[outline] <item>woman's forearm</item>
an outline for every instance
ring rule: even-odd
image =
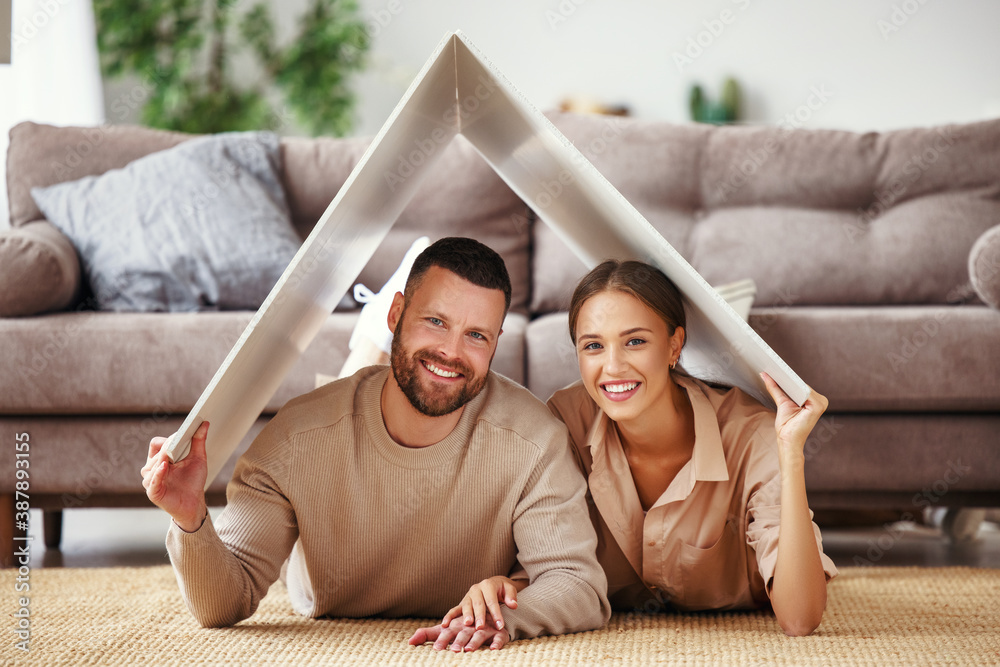
[[[771,590],[771,603],[777,619],[785,633],[792,636],[808,635],[819,625],[826,605],[826,578],[812,526],[806,494],[802,448],[790,447],[781,453],[781,473],[782,495],[777,559]]]

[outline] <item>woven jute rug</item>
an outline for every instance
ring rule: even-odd
[[[828,608],[820,628],[808,638],[786,638],[769,612],[616,614],[604,629],[585,633],[518,641],[501,650],[459,654],[406,645],[407,638],[424,620],[310,620],[292,613],[284,585],[276,583],[253,617],[229,629],[201,629],[186,610],[169,566],[142,568],[82,569],[37,569],[30,572],[30,592],[15,593],[15,570],[0,571],[3,628],[0,664],[79,665],[383,665],[464,665],[501,662],[505,665],[558,666],[605,665],[1000,665],[1000,570],[961,568],[845,568],[830,586]],[[14,648],[17,597],[30,595],[30,651]]]

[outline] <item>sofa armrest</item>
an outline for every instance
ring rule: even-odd
[[[1000,309],[1000,224],[985,231],[974,244],[970,251],[968,265],[970,280],[976,292],[983,301],[996,309]]]
[[[76,250],[68,238],[46,220],[37,220],[18,227],[0,231],[0,317],[30,316],[46,312],[66,309],[78,300],[82,287],[81,269]]]

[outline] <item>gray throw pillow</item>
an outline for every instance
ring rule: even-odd
[[[183,311],[258,308],[302,243],[291,225],[288,206],[280,180],[281,158],[279,137],[266,131],[202,136],[133,161],[124,168],[44,188],[35,188],[30,192],[47,219],[71,239],[80,257],[99,309],[121,311]]]

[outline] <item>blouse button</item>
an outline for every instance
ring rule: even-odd
[[[648,542],[648,546],[655,546],[656,542],[653,540],[652,540]]]

